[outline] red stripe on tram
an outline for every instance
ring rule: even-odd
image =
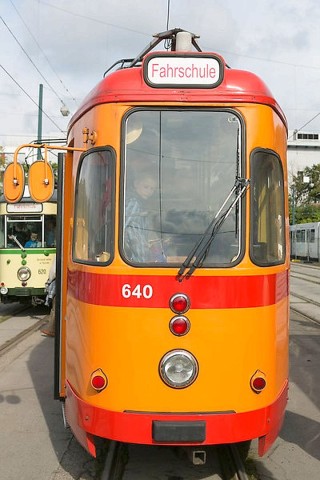
[[[233,276],[191,277],[179,283],[174,276],[157,276],[139,275],[135,276],[100,274],[78,271],[68,272],[68,293],[80,301],[95,305],[121,307],[119,306],[133,307],[166,308],[172,295],[179,293],[184,293],[188,295],[191,301],[191,307],[198,309],[215,309],[259,307],[273,305],[288,296],[288,272],[284,271],[277,274],[253,276]]]

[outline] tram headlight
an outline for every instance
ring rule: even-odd
[[[159,370],[162,380],[169,386],[175,388],[184,388],[192,384],[198,376],[198,363],[192,354],[184,350],[173,350],[164,355],[160,362]]]
[[[31,272],[29,268],[27,267],[22,267],[18,269],[17,276],[20,281],[28,281],[31,276]]]
[[[1,295],[6,295],[8,292],[8,288],[7,288],[3,286],[0,288],[0,291]]]

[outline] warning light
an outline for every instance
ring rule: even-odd
[[[190,302],[188,297],[184,294],[176,294],[171,297],[169,304],[172,311],[178,314],[181,314],[186,312],[190,307]]]

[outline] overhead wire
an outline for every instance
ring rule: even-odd
[[[40,3],[54,9],[59,10],[74,16],[78,17],[83,18],[88,21],[89,20],[98,23],[106,25],[123,30],[139,34],[150,37],[151,34],[143,32],[133,29],[106,22],[100,19],[77,13],[71,11],[51,4],[44,1],[38,0],[39,2]]]
[[[68,14],[106,25],[124,30],[129,31],[147,36],[151,35],[150,34],[129,28],[121,26],[95,18],[82,15],[60,7],[58,7],[42,0],[37,0],[42,4],[54,9],[62,11]],[[288,62],[252,56],[236,52],[232,52],[221,50],[221,53],[225,53],[261,61],[265,61],[290,66],[298,66],[298,65]],[[0,17],[3,22],[25,53],[51,90],[52,90],[64,106],[64,103],[39,70],[7,25],[1,16]],[[166,28],[169,29],[170,9],[170,0],[167,0],[167,11]],[[45,54],[43,52],[40,46],[24,22],[23,22],[34,40],[42,52],[55,74],[57,75]],[[320,111],[301,127],[298,129],[300,130],[306,126],[319,116]],[[320,69],[320,67],[308,65],[299,65],[307,68],[316,69]],[[62,81],[59,79],[66,91],[70,94],[69,90],[64,86]],[[11,0],[10,1],[14,7],[21,19],[21,17],[19,13]],[[168,48],[168,44],[164,47]],[[74,97],[71,98],[76,101]]]
[[[296,131],[300,131],[305,127],[308,125],[320,115],[320,112],[319,112],[303,125],[299,128],[295,130],[294,131],[292,135],[288,138],[289,140],[293,138],[296,132]]]
[[[59,126],[58,124],[54,122],[50,116],[41,108],[38,106],[37,102],[33,100],[33,99],[28,93],[16,80],[5,68],[4,66],[0,64],[0,66],[3,70],[13,81],[24,93],[40,110],[50,121],[60,132],[65,133]]]
[[[57,97],[62,104],[63,106],[64,104],[64,103],[57,93],[36,65],[31,58],[27,52],[14,34],[1,15],[0,14],[0,18],[12,36],[18,44],[24,53],[37,71],[51,90]]]
[[[29,28],[24,19],[17,8],[14,4],[12,0],[10,0],[10,2],[15,10],[17,14],[32,38],[37,46],[41,52],[43,56],[56,76],[63,88],[76,104],[77,104],[77,102],[75,98],[71,93],[67,87],[65,85],[55,70],[53,66],[37,40],[30,29]]]
[[[278,60],[259,57],[257,57],[250,55],[243,54],[236,52],[231,52],[223,50],[219,50],[222,54],[226,54],[234,55],[240,57],[248,58],[254,60],[258,60],[260,61],[273,63],[281,65],[296,67],[303,68],[307,68],[315,70],[320,70],[320,66],[317,66],[301,64],[297,65],[298,64]],[[320,115],[320,111],[300,127],[294,130],[299,131],[300,131],[305,127],[308,125]],[[213,50],[211,48],[211,47],[205,47],[207,51]],[[288,138],[289,139],[293,138],[294,134],[294,133]]]

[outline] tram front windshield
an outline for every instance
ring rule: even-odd
[[[192,110],[136,110],[127,117],[125,129],[126,143],[122,166],[123,191],[122,200],[123,221],[122,228],[121,253],[125,261],[134,265],[166,265],[179,264],[186,258],[203,235],[215,216],[219,217],[219,211],[241,174],[241,121],[232,111]],[[230,266],[240,259],[241,247],[241,200],[234,206],[210,243],[202,264],[204,266]],[[233,202],[237,194],[236,188],[228,203]]]

